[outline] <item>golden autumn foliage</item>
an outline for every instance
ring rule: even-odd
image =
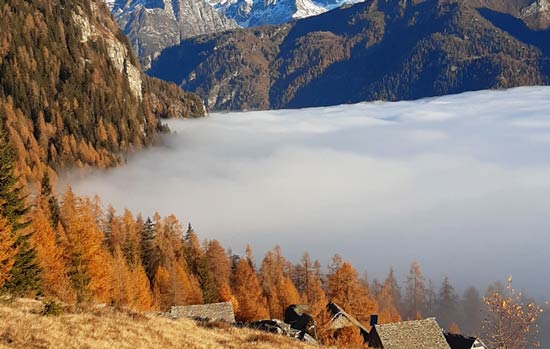
[[[130,275],[131,279],[130,285],[133,289],[131,303],[129,304],[130,308],[141,310],[150,310],[153,305],[153,296],[151,290],[150,284],[144,269],[141,265],[137,265],[130,271]]]
[[[290,305],[301,303],[301,298],[296,288],[284,270],[288,267],[288,263],[282,255],[280,248],[277,246],[273,251],[269,251],[263,260],[260,274],[263,293],[267,301],[269,313],[272,318],[282,318],[284,310]]]
[[[225,250],[218,240],[212,240],[206,244],[204,256],[204,268],[203,272],[209,273],[212,279],[212,283],[211,287],[214,287],[215,301],[219,301],[228,300],[235,297],[226,293],[231,290],[229,286],[231,273],[231,267],[229,259]]]
[[[148,280],[142,268],[137,268],[133,270],[129,270],[125,264],[123,258],[119,255],[115,256],[113,270],[113,293],[111,297],[111,303],[114,304],[127,307],[138,310],[149,310],[152,306],[152,296]]]
[[[201,291],[198,281],[195,275],[190,272],[185,259],[185,245],[182,239],[183,233],[181,225],[175,216],[172,215],[162,219],[158,216],[155,217],[155,227],[154,248],[155,252],[152,263],[158,268],[153,281],[154,294],[154,300],[161,310],[165,310],[171,305],[178,305],[199,304],[203,302]]]
[[[359,321],[365,324],[369,324],[370,315],[377,313],[378,307],[375,300],[372,299],[367,289],[360,282],[357,272],[349,262],[342,262],[335,258],[335,263],[333,263],[332,269],[327,278],[327,296],[329,300],[336,303],[352,315],[356,317]]]
[[[63,197],[61,209],[61,214],[66,240],[66,250],[69,257],[69,275],[77,294],[77,302],[87,301],[108,302],[110,298],[112,281],[111,256],[103,247],[104,234],[98,225],[92,210],[92,202],[88,199],[77,198],[70,189]]]
[[[53,297],[66,302],[71,303],[76,300],[76,295],[71,286],[70,280],[67,274],[67,266],[63,248],[59,242],[59,238],[50,221],[40,204],[37,204],[35,210],[31,213],[31,217],[33,224],[33,231],[32,240],[37,252],[37,257],[41,267],[42,292],[48,297]]]
[[[269,317],[269,313],[266,300],[262,293],[262,289],[249,260],[242,259],[238,262],[233,283],[233,292],[239,304],[239,308],[236,314],[236,320],[246,322],[268,318]]]
[[[359,328],[352,326],[347,326],[349,327],[344,327],[335,331],[333,336],[335,341],[334,344],[339,348],[353,349],[354,348],[364,348],[364,339],[360,332]]]
[[[36,247],[42,282],[41,292],[46,298],[86,307],[91,303],[103,303],[123,309],[167,311],[174,305],[187,305],[213,301],[227,301],[232,303],[238,321],[247,322],[270,318],[282,319],[284,311],[291,304],[307,304],[315,320],[317,336],[323,344],[346,348],[363,348],[363,337],[357,328],[352,327],[331,329],[332,317],[325,304],[331,300],[368,327],[370,314],[378,314],[380,323],[401,321],[400,307],[411,309],[416,296],[429,291],[419,284],[423,280],[418,265],[414,263],[409,280],[409,304],[402,306],[400,291],[392,269],[383,284],[373,281],[371,290],[365,278],[361,279],[353,266],[338,256],[334,257],[327,275],[322,274],[320,262],[312,262],[306,252],[298,265],[293,265],[284,257],[279,246],[267,252],[257,273],[251,247],[247,246],[245,258],[228,254],[217,240],[207,241],[200,245],[198,236],[190,226],[185,235],[181,224],[175,216],[161,217],[158,213],[151,219],[136,218],[127,210],[120,215],[112,208],[103,209],[100,200],[78,197],[69,189],[62,197],[60,207],[46,181],[28,216],[32,223],[29,228],[32,245]],[[494,343],[519,345],[532,342],[528,335],[533,332],[540,309],[532,303],[524,303],[511,287],[511,279],[505,295],[502,290],[494,290],[485,299],[490,311],[485,323]],[[11,266],[15,251],[11,228],[6,219],[0,218],[0,281],[4,281]],[[500,331],[507,326],[514,328],[514,335]],[[450,332],[460,332],[455,322],[450,328]]]
[[[525,301],[521,292],[516,292],[513,287],[512,282],[512,276],[509,276],[505,289],[501,291],[497,289],[490,290],[488,295],[484,297],[484,301],[488,308],[488,312],[483,322],[483,326],[486,336],[486,342],[491,346],[497,348],[525,348],[529,346],[540,346],[537,336],[538,330],[537,320],[542,312],[542,309],[533,302]]]
[[[396,290],[396,282],[393,275],[393,268],[383,284],[382,288],[377,296],[377,300],[379,311],[379,323],[386,323],[399,322],[402,320],[401,315],[398,308],[398,304],[399,300],[395,298],[397,298],[398,290]]]
[[[161,310],[168,310],[172,303],[173,298],[171,294],[170,279],[170,273],[162,266],[157,269],[154,280],[153,284],[153,288],[154,300],[156,307]]]
[[[227,284],[223,284],[220,288],[220,295],[219,293],[220,298],[219,301],[222,302],[231,302],[235,313],[239,312],[239,303],[235,296],[234,296],[232,291],[229,285]]]
[[[306,251],[302,257],[300,263],[294,267],[294,276],[293,280],[300,294],[303,303],[308,304],[310,309],[310,313],[314,316],[316,316],[323,311],[325,311],[327,302],[325,291],[322,286],[321,275],[321,267],[319,261],[312,262],[308,253]]]
[[[0,67],[0,116],[17,154],[17,173],[25,181],[32,181],[41,177],[45,170],[69,167],[97,167],[102,168],[119,164],[123,159],[123,152],[133,151],[151,143],[163,128],[159,126],[159,117],[192,117],[205,115],[203,105],[197,96],[184,92],[174,85],[140,74],[142,98],[138,97],[132,89],[126,73],[113,68],[113,63],[106,49],[110,45],[120,45],[128,50],[123,59],[140,70],[139,65],[131,52],[128,41],[118,33],[118,28],[110,16],[106,7],[94,5],[99,14],[92,10],[91,3],[84,4],[75,2],[64,3],[41,0],[30,2],[14,0],[0,4]],[[78,39],[81,34],[80,24],[71,17],[75,13],[79,13],[103,35],[94,35],[83,41]],[[166,109],[177,109],[170,113]]]
[[[457,323],[452,323],[449,328],[448,331],[449,333],[456,334],[460,334],[461,332],[461,331]]]

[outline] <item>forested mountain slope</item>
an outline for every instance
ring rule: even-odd
[[[500,13],[497,6],[482,8],[479,2],[432,0],[421,1],[375,0],[337,9],[321,15],[282,25],[236,30],[220,34],[185,40],[178,46],[165,50],[153,64],[149,73],[154,76],[175,82],[184,88],[198,93],[212,110],[285,108],[331,105],[381,99],[387,100],[410,99],[483,89],[543,84],[550,83],[550,31],[530,29],[521,19],[511,15],[513,8],[503,8]]]
[[[18,172],[27,179],[40,178],[46,166],[57,168],[72,166],[111,166],[119,163],[121,154],[151,143],[156,133],[162,128],[158,117],[167,116],[195,117],[204,115],[204,108],[201,101],[196,95],[185,93],[175,86],[145,76],[130,49],[126,38],[122,35],[103,2],[92,0],[66,0],[58,1],[36,0],[0,0],[0,119],[17,152]]]

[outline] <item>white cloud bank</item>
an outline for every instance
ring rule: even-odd
[[[485,91],[410,102],[370,103],[311,109],[220,114],[213,114],[206,119],[170,122],[170,126],[177,134],[166,137],[164,146],[147,150],[128,160],[127,166],[82,177],[70,176],[66,179],[79,194],[97,194],[119,209],[127,208],[150,215],[157,210],[162,214],[176,213],[182,220],[190,220],[203,237],[216,239],[240,252],[249,241],[259,254],[279,243],[289,257],[296,259],[306,250],[326,264],[333,253],[339,253],[373,276],[383,277],[391,264],[405,274],[409,261],[418,260],[425,272],[437,282],[445,273],[459,285],[484,285],[513,273],[517,284],[534,294],[550,296],[550,173],[550,87],[532,87],[496,92]]]

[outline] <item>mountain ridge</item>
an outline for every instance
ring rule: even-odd
[[[507,14],[503,23],[491,23],[490,13],[481,11],[477,6],[462,2],[429,0],[420,1],[376,0],[344,7],[316,16],[281,25],[235,30],[224,33],[185,40],[179,45],[165,50],[148,72],[153,76],[169,80],[200,95],[211,110],[265,109],[274,108],[298,108],[382,99],[387,100],[409,99],[490,88],[501,88],[534,84],[549,84],[549,58],[541,42],[548,42],[548,32],[533,31],[524,24],[522,35],[508,32],[520,19]],[[543,39],[527,40],[533,33],[542,35]]]

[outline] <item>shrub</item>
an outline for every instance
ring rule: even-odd
[[[43,317],[44,316],[58,316],[62,314],[63,312],[63,308],[62,304],[52,300],[44,304],[44,308],[42,312]]]

